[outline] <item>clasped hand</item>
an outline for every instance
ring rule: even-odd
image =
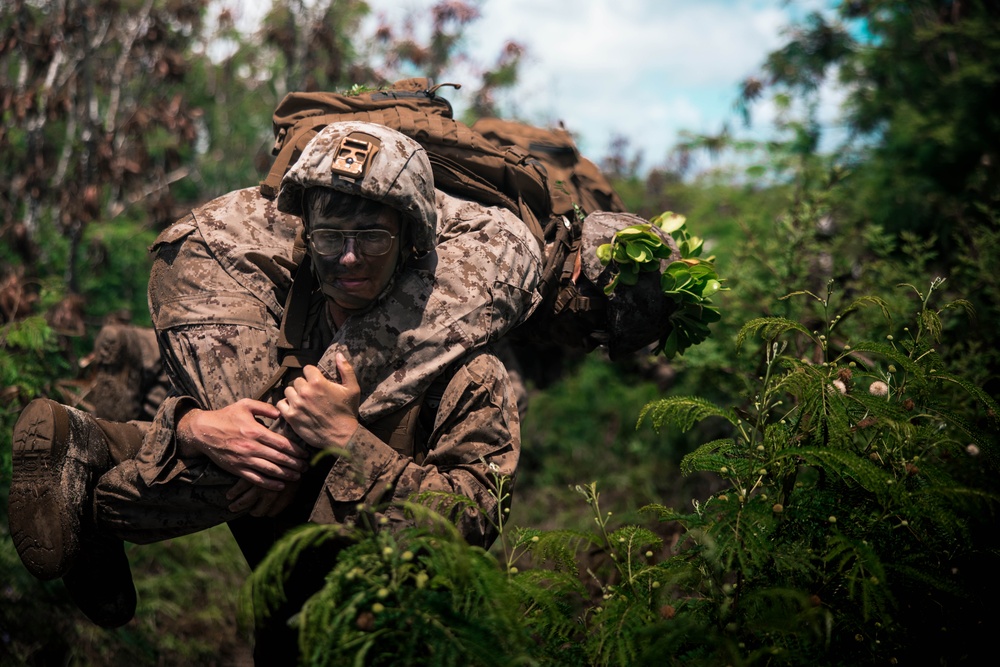
[[[327,379],[316,366],[306,366],[303,370],[303,377],[298,378],[284,390],[285,398],[279,401],[276,406],[287,423],[304,442],[316,448],[344,448],[359,426],[360,388],[352,367],[343,354],[338,352],[336,356],[337,368],[343,383],[336,383]]]
[[[268,406],[284,419],[284,428],[290,437],[278,436],[288,442],[298,439],[314,448],[344,449],[359,425],[360,388],[352,366],[340,352],[336,354],[337,367],[342,383],[330,381],[316,366],[305,366],[302,376],[285,389],[285,397],[274,406]],[[285,471],[288,475],[278,478],[287,480],[289,484],[274,484],[272,480],[233,472],[241,478],[226,495],[231,501],[230,510],[236,512],[248,510],[255,516],[274,515],[286,507],[294,495],[297,486],[295,482],[308,465],[308,450],[296,445],[303,454],[301,465]]]

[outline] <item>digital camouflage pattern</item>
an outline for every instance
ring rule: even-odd
[[[414,140],[384,126],[358,121],[333,123],[319,132],[307,145],[300,156],[283,177],[276,205],[281,212],[302,217],[303,190],[313,187],[322,187],[386,204],[414,221],[410,236],[417,254],[431,251],[436,244],[437,219],[435,204],[433,173],[426,150]]]
[[[538,303],[537,286],[541,262],[539,247],[524,224],[505,209],[484,206],[434,191],[438,246],[420,258],[412,258],[383,299],[366,313],[352,316],[338,332],[325,331],[319,316],[307,344],[324,354],[318,366],[335,379],[334,354],[342,350],[355,367],[362,390],[361,419],[364,425],[348,448],[356,455],[336,461],[316,495],[299,491],[310,500],[296,520],[348,522],[355,520],[359,503],[370,507],[423,490],[452,491],[476,500],[488,513],[466,512],[460,523],[469,540],[486,545],[493,539],[488,516],[495,514],[494,474],[513,475],[519,452],[518,412],[505,369],[492,353],[478,351],[527,318]],[[297,257],[295,241],[301,230],[299,218],[282,213],[255,188],[230,193],[197,210],[164,232],[153,247],[156,257],[150,284],[150,307],[168,369],[181,396],[166,400],[137,456],[103,476],[96,491],[101,523],[129,541],[146,542],[201,529],[232,518],[225,495],[236,479],[205,461],[186,461],[177,456],[173,439],[174,417],[185,403],[214,409],[260,392],[280,367],[276,343]],[[426,451],[397,451],[371,433],[381,425],[399,422],[447,368],[450,379],[441,395],[439,412],[418,447]]]

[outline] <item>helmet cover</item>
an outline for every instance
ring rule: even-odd
[[[304,190],[314,187],[322,187],[380,202],[400,212],[411,221],[410,237],[417,253],[426,253],[435,247],[437,218],[432,169],[425,149],[413,139],[387,127],[363,121],[345,121],[329,124],[310,140],[295,163],[282,178],[277,204],[279,211],[302,217]]]

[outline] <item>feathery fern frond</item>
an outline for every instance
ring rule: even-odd
[[[534,646],[523,623],[519,591],[510,586],[506,577],[490,554],[437,530],[437,521],[433,533],[424,528],[407,528],[395,535],[384,532],[372,535],[340,553],[324,584],[299,613],[300,639],[304,659],[311,664],[332,665],[361,661],[367,665],[426,665],[427,651],[433,651],[435,665],[505,665],[527,660]]]
[[[835,568],[838,575],[844,579],[850,599],[862,602],[862,617],[867,621],[893,604],[891,593],[887,585],[884,566],[872,545],[866,541],[852,538],[840,533],[834,533],[828,539],[828,550],[823,560]]]
[[[772,562],[773,552],[772,536],[777,524],[769,503],[753,500],[744,505],[740,520],[739,537],[741,541],[739,548],[739,559],[742,570],[746,573],[758,572]]]
[[[866,307],[875,306],[879,308],[884,318],[888,322],[892,322],[892,317],[887,302],[880,297],[872,295],[865,295],[855,299],[843,310],[839,313],[841,320],[849,314]]]
[[[916,375],[922,375],[923,371],[919,365],[914,362],[904,353],[892,346],[884,343],[868,341],[859,341],[852,345],[849,356],[860,364],[866,364],[865,359],[856,353],[869,353],[878,355],[890,363],[894,364],[908,373]]]
[[[579,579],[576,572],[562,572],[540,569],[530,569],[518,573],[510,579],[510,585],[520,600],[523,621],[531,633],[544,638],[551,644],[560,645],[566,641],[575,639],[581,628],[578,622],[576,598],[586,593],[585,588]]]
[[[738,454],[740,449],[732,438],[724,438],[703,444],[694,451],[684,456],[681,462],[681,471],[683,475],[689,475],[697,471],[718,472],[732,462],[732,457]]]
[[[956,414],[952,413],[940,416],[963,433],[979,448],[985,459],[993,469],[997,468],[1000,455],[997,449],[996,431],[990,432],[982,429]]]
[[[661,522],[673,521],[683,522],[698,518],[696,514],[683,514],[671,508],[658,504],[650,504],[638,509],[642,513],[655,513]]]
[[[887,482],[891,479],[882,469],[874,465],[870,460],[842,450],[819,448],[801,448],[778,453],[776,458],[782,458],[790,456],[799,457],[807,464],[821,467],[827,474],[843,480],[851,480],[858,486],[881,498],[886,494]]]
[[[827,381],[828,373],[826,369],[810,364],[804,364],[796,360],[789,361],[790,369],[773,380],[775,389],[796,397],[804,396],[813,390],[822,386]]]
[[[329,525],[307,524],[292,530],[272,548],[247,580],[240,594],[240,614],[241,622],[249,625],[266,619],[272,610],[285,601],[284,584],[297,563],[302,554],[333,539],[344,537],[344,532],[339,525]]]
[[[531,557],[534,564],[540,566],[550,562],[557,570],[569,572],[576,572],[577,568],[576,555],[581,549],[595,545],[598,541],[595,535],[579,531],[567,529],[559,529],[547,531],[517,528],[513,532],[514,537],[513,544],[513,549],[524,549]]]
[[[638,640],[637,630],[649,624],[655,617],[648,603],[644,600],[622,595],[613,595],[600,606],[594,608],[588,618],[588,654],[591,658],[591,664],[610,665],[630,665],[635,663],[641,650]]]
[[[957,385],[963,389],[983,405],[985,413],[994,429],[1000,428],[1000,403],[993,397],[988,394],[979,387],[967,381],[963,378],[945,374],[941,374],[937,377],[943,381],[952,383]]]
[[[738,352],[747,338],[758,333],[766,340],[772,340],[789,331],[796,331],[811,339],[812,333],[800,323],[782,317],[763,317],[753,319],[744,324],[736,336],[736,348]]]
[[[686,397],[670,397],[651,402],[644,406],[640,413],[636,426],[638,428],[642,423],[647,415],[651,415],[653,428],[658,432],[663,428],[664,424],[674,424],[683,431],[687,431],[695,424],[709,417],[722,417],[734,425],[737,419],[732,410],[722,408],[707,400],[696,397],[684,396]]]
[[[662,546],[662,539],[647,528],[633,525],[626,525],[616,530],[608,536],[611,543],[611,548],[619,552],[619,558],[624,554],[637,554],[650,549],[659,550]]]
[[[395,503],[410,517],[418,524],[432,525],[450,534],[454,537],[459,537],[456,523],[461,513],[470,508],[481,512],[485,511],[473,499],[453,492],[432,490],[427,490],[413,495],[408,500]]]

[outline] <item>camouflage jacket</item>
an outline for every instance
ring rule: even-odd
[[[334,378],[332,358],[339,349],[353,362],[362,390],[361,417],[377,420],[412,402],[424,392],[431,381],[465,353],[494,341],[528,318],[540,301],[537,291],[541,270],[541,252],[526,226],[506,210],[462,200],[438,191],[438,245],[435,251],[412,261],[381,304],[363,314],[354,316],[339,330],[319,366]],[[210,202],[165,231],[152,247],[156,255],[149,287],[150,308],[171,376],[180,391],[196,397],[206,406],[220,406],[259,393],[277,367],[275,343],[297,259],[293,244],[302,226],[298,218],[281,213],[254,188],[237,191]],[[205,336],[214,336],[216,373],[208,379],[204,358],[196,364],[184,359],[185,351],[205,347]]]
[[[449,490],[473,499],[495,514],[495,474],[513,475],[519,453],[518,417],[505,370],[492,354],[475,353],[529,316],[536,304],[541,261],[539,247],[525,226],[512,214],[437,192],[439,228],[437,249],[409,265],[383,300],[365,313],[352,316],[329,342],[316,335],[310,343],[326,350],[318,366],[334,378],[333,354],[341,349],[353,363],[362,390],[361,423],[373,427],[410,407],[447,368],[456,369],[443,395],[437,419],[426,444],[427,455],[419,465],[410,452],[398,452],[364,428],[350,448],[357,455],[334,466],[312,512],[313,520],[350,521],[359,504],[374,505],[421,490]],[[276,343],[297,258],[294,243],[300,228],[299,219],[281,214],[256,188],[233,192],[207,204],[165,231],[153,246],[156,257],[150,283],[150,307],[166,365],[177,393],[188,396],[166,400],[138,457],[139,474],[148,486],[206,479],[205,462],[183,461],[176,454],[172,437],[176,407],[185,400],[216,409],[244,397],[256,396],[278,370],[280,360]],[[483,515],[471,511],[462,520],[467,538],[480,543],[487,539],[490,524]]]

